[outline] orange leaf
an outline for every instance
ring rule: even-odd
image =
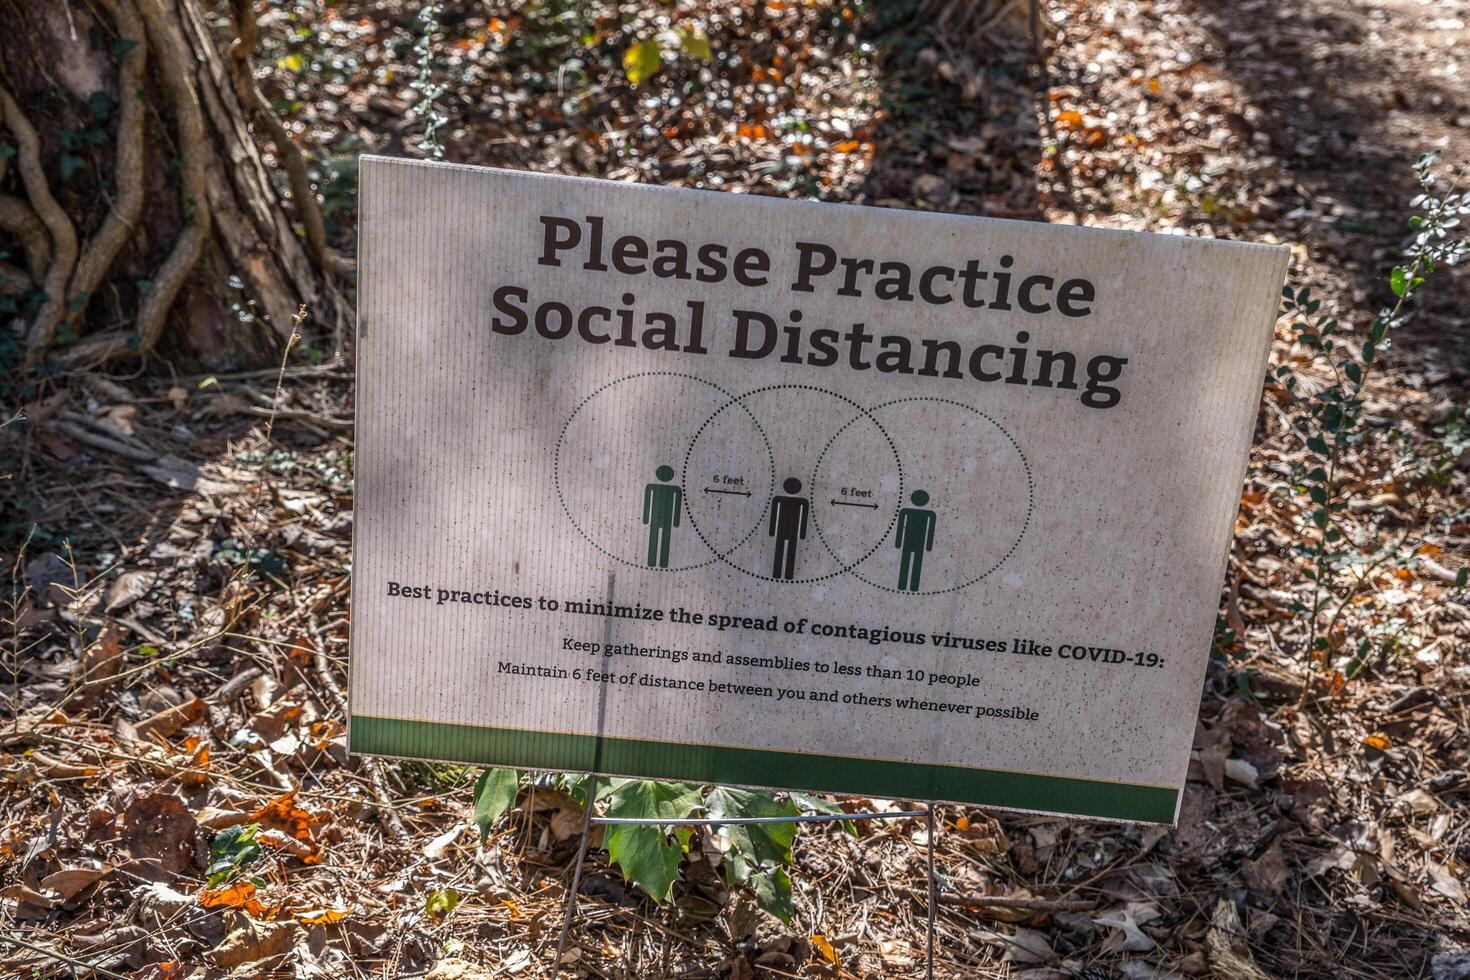
[[[296,918],[303,923],[312,924],[331,924],[341,921],[349,915],[351,910],[337,907],[332,907],[296,913]]]
[[[848,140],[837,143],[833,148],[834,152],[841,153],[850,153],[860,149],[861,143],[857,140]]]
[[[306,863],[315,863],[320,860],[320,850],[313,834],[313,828],[328,818],[329,812],[308,810],[295,802],[295,790],[274,799],[251,816],[251,820],[260,824],[263,828],[257,839],[290,853]]]
[[[1084,118],[1082,114],[1075,110],[1066,110],[1059,113],[1055,120],[1055,125],[1058,130],[1068,131],[1077,128],[1083,124]]]
[[[811,936],[810,941],[824,959],[835,966],[839,964],[839,958],[837,953],[831,944],[824,935],[818,933]]]
[[[202,889],[198,894],[199,903],[205,908],[240,908],[252,917],[260,917],[265,911],[265,905],[256,898],[256,886],[248,880],[243,880],[217,889]]]
[[[1363,745],[1382,751],[1387,751],[1391,744],[1388,737],[1380,733],[1366,736],[1362,739]]]

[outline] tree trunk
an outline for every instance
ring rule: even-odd
[[[256,38],[250,0],[232,0],[237,39],[227,52],[217,44],[198,0],[0,0],[0,316],[15,333],[27,362],[82,367],[157,354],[184,366],[223,370],[275,362],[298,324],[307,321],[331,340],[341,340],[350,321],[350,267],[326,248],[318,206],[299,151],[255,87],[249,61]],[[276,163],[290,176],[290,205],[273,184],[251,130],[271,140]]]

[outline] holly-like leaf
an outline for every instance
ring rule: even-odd
[[[519,775],[514,769],[496,768],[487,768],[478,779],[474,788],[474,805],[473,818],[480,831],[481,842],[486,840],[491,828],[498,818],[515,804],[519,788]]]
[[[733,883],[750,881],[754,876],[772,871],[790,863],[792,846],[797,833],[797,823],[729,825],[721,828],[733,845],[725,857],[726,878]],[[718,786],[704,801],[712,818],[796,816],[802,812],[795,802],[789,799],[778,802],[772,793]]]
[[[628,48],[623,57],[623,65],[628,81],[635,86],[658,73],[662,65],[662,49],[658,40],[648,40],[636,44]]]
[[[684,783],[636,779],[619,782],[608,796],[607,816],[616,818],[667,819],[670,825],[688,817],[703,804],[698,786]]]

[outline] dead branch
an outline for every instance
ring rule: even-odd
[[[66,322],[75,333],[91,296],[101,282],[118,254],[135,231],[142,209],[144,190],[143,168],[144,152],[143,134],[144,106],[140,93],[143,85],[147,54],[144,28],[132,0],[100,0],[117,25],[120,37],[135,43],[123,56],[118,87],[120,107],[114,170],[114,184],[118,190],[117,199],[101,226],[82,249],[70,287]]]
[[[47,295],[27,335],[27,345],[33,353],[49,345],[65,311],[66,286],[77,258],[77,239],[72,223],[51,193],[40,160],[40,141],[36,131],[7,88],[0,84],[0,117],[15,136],[18,144],[17,161],[28,198],[38,217],[48,231],[52,245],[51,261],[43,283]]]
[[[352,264],[327,246],[323,218],[308,174],[304,157],[279,119],[266,103],[255,81],[251,59],[257,43],[257,32],[252,0],[231,0],[231,16],[236,36],[228,50],[232,80],[238,98],[257,124],[266,129],[287,172],[293,197],[305,231],[309,249],[320,266],[335,275],[349,278],[354,272]]]
[[[66,350],[64,360],[69,364],[96,364],[124,355],[149,352],[161,337],[172,302],[189,276],[210,236],[212,224],[203,159],[206,149],[206,136],[201,108],[191,80],[195,77],[188,51],[162,0],[135,0],[145,25],[147,39],[159,62],[159,70],[176,118],[179,154],[182,162],[181,192],[185,225],[170,254],[154,275],[153,285],[138,307],[136,334],[118,330],[84,339]]]

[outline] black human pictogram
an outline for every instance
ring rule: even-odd
[[[775,537],[775,548],[773,558],[772,577],[779,580],[791,580],[794,576],[797,542],[806,538],[810,504],[808,500],[798,495],[802,488],[801,481],[794,477],[788,477],[782,485],[786,495],[778,495],[772,498],[768,536]]]

